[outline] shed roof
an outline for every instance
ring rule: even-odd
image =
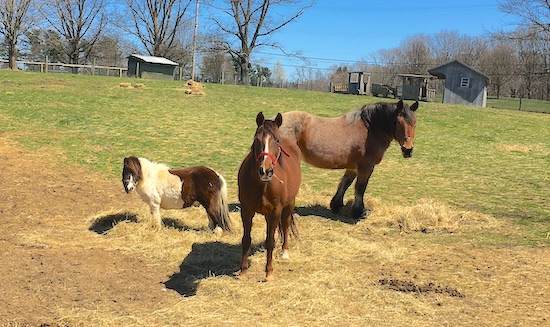
[[[399,77],[404,77],[421,78],[433,78],[433,76],[431,75],[427,75],[411,74],[398,74]]]
[[[178,66],[179,64],[170,60],[166,58],[161,57],[149,56],[140,55],[136,54],[132,54],[127,58],[133,57],[145,62],[149,63],[160,64],[175,66]]]
[[[443,72],[447,66],[454,64],[458,64],[482,76],[487,79],[489,79],[489,76],[488,76],[476,69],[469,66],[462,62],[458,60],[454,60],[449,62],[433,67],[429,69],[428,70],[429,73],[441,79],[445,79],[445,74],[444,76]]]

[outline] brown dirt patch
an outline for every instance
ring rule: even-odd
[[[55,325],[58,319],[58,308],[94,308],[105,305],[121,313],[139,309],[143,302],[151,303],[160,302],[164,291],[160,282],[174,270],[161,266],[148,266],[144,259],[115,249],[108,250],[100,246],[95,246],[101,236],[91,231],[83,218],[109,207],[116,208],[132,207],[132,198],[127,202],[120,202],[120,187],[88,172],[70,167],[61,170],[52,166],[51,156],[45,151],[30,153],[10,143],[4,139],[0,139],[0,199],[0,251],[1,255],[0,280],[3,294],[0,298],[0,325],[15,324],[22,326]]]

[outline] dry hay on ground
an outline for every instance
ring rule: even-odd
[[[349,204],[341,215],[333,215],[327,207],[330,196],[311,197],[303,191],[297,200],[299,237],[290,239],[290,261],[275,257],[275,281],[263,284],[265,261],[265,222],[260,215],[254,219],[250,277],[247,281],[234,279],[233,274],[238,268],[242,228],[236,223],[234,233],[217,238],[208,230],[206,217],[202,207],[162,212],[165,227],[159,230],[149,227],[150,214],[145,204],[135,195],[125,195],[119,179],[110,180],[77,166],[59,167],[63,154],[52,148],[30,152],[10,143],[5,134],[0,140],[0,158],[2,162],[0,196],[3,200],[0,207],[0,282],[3,286],[3,295],[0,299],[0,324],[16,326],[244,326],[294,325],[299,326],[393,326],[400,325],[441,326],[501,325],[546,326],[550,305],[545,296],[550,293],[549,260],[550,251],[546,248],[472,245],[462,230],[476,221],[468,215],[428,201],[409,208],[401,208],[369,200],[365,205],[373,211],[364,221],[349,221]],[[429,235],[408,232],[424,228],[442,232]],[[230,188],[231,209],[236,209],[236,193]],[[444,223],[440,216],[452,216],[455,223]],[[483,227],[493,226],[490,220],[478,220]],[[240,214],[233,210],[230,215],[237,222]],[[458,223],[455,234],[446,232]]]
[[[205,84],[198,82],[194,81],[190,79],[182,86],[183,89],[186,94],[195,95],[205,95],[204,88],[205,88]]]
[[[119,87],[124,88],[137,88],[142,89],[146,87],[143,83],[135,83],[133,86],[131,83],[121,82],[120,84],[119,82]]]

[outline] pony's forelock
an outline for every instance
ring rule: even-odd
[[[140,161],[137,157],[132,156],[124,159],[124,162],[123,175],[130,173],[135,176],[136,182],[140,180],[142,176],[141,166]]]

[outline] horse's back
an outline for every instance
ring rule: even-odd
[[[365,147],[365,142],[367,138],[368,132],[362,121],[352,120],[348,119],[346,115],[335,117],[322,117],[303,112],[290,112],[283,114],[283,123],[280,130],[286,135],[295,140],[301,150],[302,160],[316,167],[331,169],[354,168],[358,159],[364,155]]]
[[[191,205],[196,201],[202,202],[210,200],[212,197],[216,196],[223,186],[223,179],[216,171],[204,166],[196,166],[182,169],[171,169],[169,173],[178,177],[183,184],[180,192],[186,206]]]

